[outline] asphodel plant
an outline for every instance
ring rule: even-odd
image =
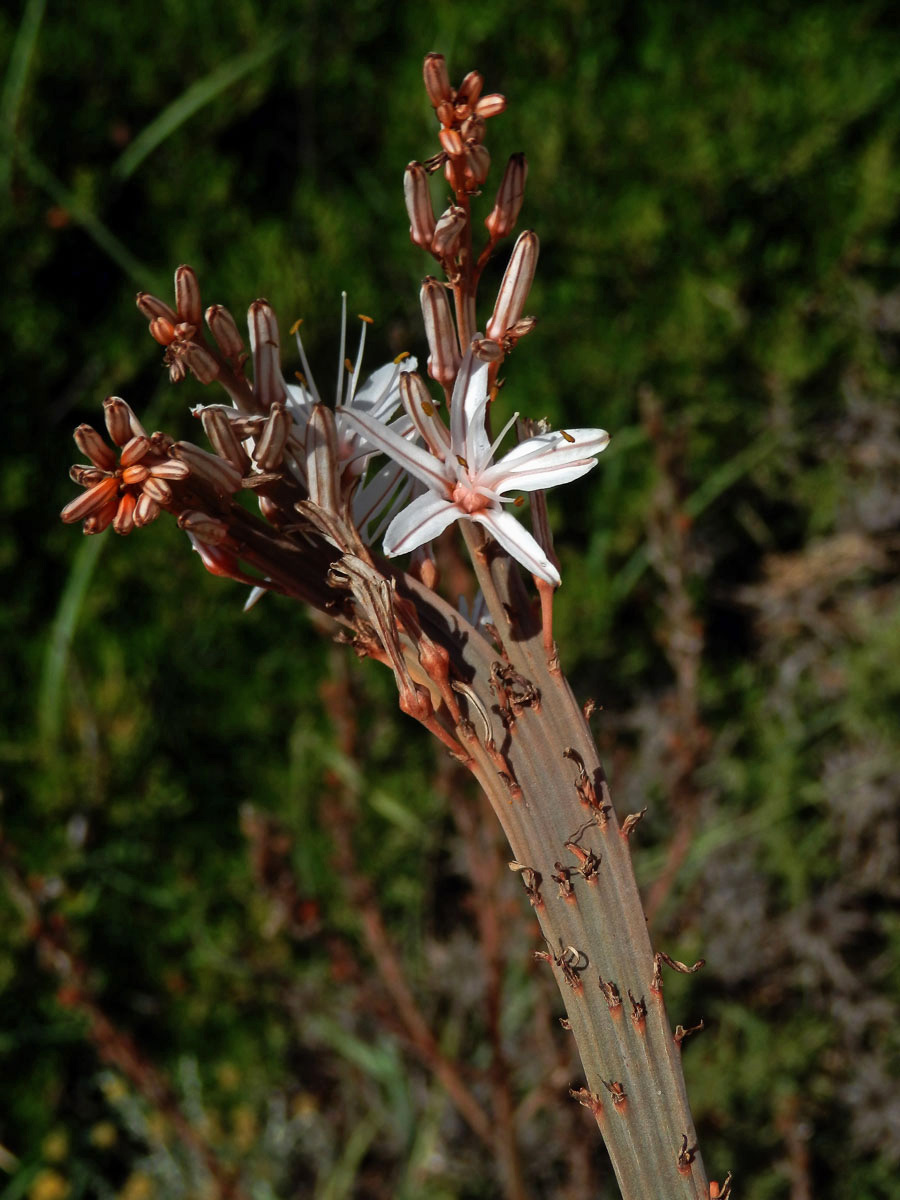
[[[550,429],[518,415],[495,434],[490,418],[507,357],[536,322],[525,310],[540,247],[534,231],[520,233],[482,333],[477,304],[480,276],[496,248],[516,228],[528,170],[522,154],[509,159],[490,211],[478,226],[471,212],[489,176],[486,122],[506,109],[503,96],[482,93],[482,76],[473,70],[453,89],[442,55],[425,59],[424,83],[440,127],[434,156],[406,168],[404,191],[412,241],[433,255],[441,276],[425,278],[421,290],[430,384],[409,356],[385,365],[360,386],[365,320],[355,359],[345,358],[346,303],[341,332],[341,367],[334,404],[323,402],[297,335],[301,370],[290,383],[283,377],[278,321],[265,299],[249,306],[249,355],[234,318],[223,306],[202,307],[197,277],[188,266],[176,270],[174,305],[143,292],[136,300],[176,382],[190,372],[203,384],[219,384],[225,401],[196,407],[210,450],[145,429],[124,399],[109,397],[103,406],[112,447],[88,424],[77,428],[74,440],[89,462],[72,468],[72,478],[85,489],[61,514],[93,535],[110,526],[122,535],[167,513],[173,516],[208,570],[249,587],[248,605],[271,590],[325,613],[357,653],[376,659],[394,672],[401,710],[421,723],[475,776],[509,840],[510,861],[541,928],[539,959],[554,973],[586,1078],[570,1095],[594,1115],[626,1200],[701,1200],[729,1194],[730,1184],[709,1183],[700,1154],[681,1070],[682,1027],[671,1030],[664,1002],[664,969],[695,970],[651,947],[628,844],[640,814],[618,818],[587,720],[563,675],[552,629],[554,593],[560,582],[543,493],[590,472],[609,440],[606,431],[590,428]],[[461,532],[478,586],[477,601],[462,612],[442,592],[434,542],[454,535]],[[441,176],[451,203],[436,216],[431,176]],[[531,532],[520,517],[528,494]],[[238,501],[249,489],[255,504]]]

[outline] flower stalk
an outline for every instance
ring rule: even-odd
[[[487,179],[486,121],[506,109],[504,97],[483,93],[483,77],[472,71],[455,90],[441,55],[425,59],[424,82],[440,125],[436,154],[407,168],[403,190],[412,242],[431,251],[446,279],[426,278],[420,296],[429,349],[428,372],[444,394],[450,422],[409,357],[387,364],[359,387],[366,317],[355,362],[345,355],[347,316],[344,306],[335,407],[322,402],[298,335],[299,384],[283,380],[278,320],[265,300],[254,301],[248,315],[252,380],[245,375],[246,352],[234,318],[219,304],[204,310],[212,341],[203,332],[200,284],[188,266],[175,273],[175,306],[143,293],[137,299],[175,384],[191,373],[202,385],[221,384],[229,403],[197,406],[212,451],[145,431],[123,400],[106,401],[107,426],[120,458],[89,425],[76,430],[76,442],[91,463],[73,468],[73,478],[86,489],[61,515],[93,534],[108,526],[123,534],[167,511],[175,517],[209,572],[252,586],[251,602],[267,590],[282,594],[324,613],[359,655],[373,657],[393,671],[400,710],[418,721],[478,780],[510,845],[510,863],[539,922],[542,940],[535,954],[556,979],[586,1076],[569,1093],[595,1117],[625,1200],[703,1200],[729,1192],[706,1179],[679,1061],[684,1031],[673,1033],[664,1004],[664,969],[697,970],[652,947],[631,862],[631,839],[642,815],[617,816],[586,718],[564,678],[553,634],[553,596],[561,581],[547,520],[544,489],[572,482],[592,470],[610,438],[600,429],[551,430],[525,419],[516,444],[500,449],[519,414],[494,438],[490,415],[508,357],[536,322],[525,311],[540,249],[533,230],[519,235],[482,336],[477,321],[479,279],[498,243],[514,229],[522,206],[528,165],[520,153],[510,159],[476,250],[471,207]],[[489,620],[472,624],[441,594],[440,545],[458,523]],[[435,219],[427,176],[440,172],[450,187],[452,203]],[[524,1181],[509,1167],[506,1195],[524,1196]],[[533,533],[515,514],[530,493]],[[237,497],[247,490],[256,498],[258,516]],[[536,613],[522,567],[541,598]],[[411,553],[406,571],[393,559]]]

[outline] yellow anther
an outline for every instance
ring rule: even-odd
[[[564,430],[559,431],[564,440],[570,443],[574,443],[576,439],[574,437]]]
[[[410,352],[406,351],[403,351],[395,357],[393,361],[394,365],[398,365],[410,357]]]
[[[347,371],[352,373],[353,369],[353,364],[349,358],[345,358],[344,363],[345,368]]]
[[[374,319],[366,315],[362,314],[358,314],[358,319],[370,325],[374,324]]]
[[[434,415],[435,409],[432,403],[428,401],[422,401],[422,409],[426,416],[430,417]]]
[[[467,461],[460,455],[456,456],[458,462],[460,466],[467,470],[469,469]]]
[[[513,507],[522,507],[525,502],[525,496],[518,496],[513,502]]]
[[[298,318],[289,329],[290,336],[296,334],[303,322],[303,318]]]
[[[305,389],[308,388],[306,377],[299,370],[294,372],[295,377]]]

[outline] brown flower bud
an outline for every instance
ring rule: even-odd
[[[254,373],[254,391],[257,399],[266,411],[274,404],[286,402],[287,393],[280,367],[280,344],[277,320],[271,307],[265,299],[259,299],[250,306],[248,318]]]
[[[173,328],[177,324],[179,319],[177,313],[165,302],[149,293],[141,292],[136,295],[136,304],[142,314],[149,322],[160,318],[169,322]]]
[[[533,280],[539,251],[539,239],[533,231],[524,231],[517,240],[502,280],[494,310],[485,332],[487,337],[499,341],[504,337],[508,329],[519,320]]]
[[[244,351],[244,344],[233,317],[225,307],[220,305],[213,305],[206,310],[205,319],[212,335],[225,357],[231,359],[237,359]]]
[[[60,514],[61,520],[66,523],[75,523],[100,512],[102,508],[118,495],[118,481],[116,477],[110,476],[93,485],[79,496],[64,507]]]
[[[160,515],[161,509],[158,503],[143,491],[138,497],[133,515],[133,519],[135,527],[142,527],[150,524]]]
[[[451,257],[455,254],[461,237],[465,229],[467,220],[467,214],[464,208],[451,205],[441,216],[436,223],[430,249],[435,256],[441,259]]]
[[[506,98],[502,95],[498,94],[490,94],[480,98],[474,107],[475,113],[482,118],[487,119],[499,115],[504,112],[507,106]]]
[[[252,454],[253,459],[262,471],[271,471],[278,467],[282,460],[287,439],[292,423],[292,416],[286,409],[284,403],[279,401],[273,404]]]
[[[105,420],[110,437],[117,446],[124,446],[135,436],[147,436],[135,413],[125,401],[118,397],[113,396],[105,399],[103,403]]]
[[[127,492],[120,498],[112,525],[114,532],[123,536],[131,533],[134,527],[134,514],[137,502],[137,496],[131,492]]]
[[[492,241],[496,241],[508,235],[515,226],[522,206],[528,167],[524,154],[519,153],[511,156],[507,164],[502,181],[496,195],[494,207],[485,222]]]
[[[190,443],[182,441],[175,443],[169,451],[173,457],[187,464],[193,474],[204,480],[223,493],[232,494],[241,488],[241,473],[233,464]]]
[[[217,406],[209,406],[200,411],[201,419],[206,435],[217,454],[233,463],[244,476],[250,470],[250,458],[236,434],[231,419],[224,408]]]
[[[467,177],[472,180],[476,187],[480,187],[486,180],[490,167],[490,153],[483,144],[476,143],[467,146],[466,152],[465,173]]]
[[[458,130],[444,128],[440,132],[439,137],[443,150],[452,158],[457,158],[463,156],[465,152],[464,144]]]
[[[445,387],[452,386],[458,372],[461,360],[456,333],[445,287],[434,277],[428,276],[423,282],[420,297],[430,354],[427,368],[431,377]]]
[[[435,221],[426,169],[418,162],[411,162],[406,169],[404,177],[404,194],[406,206],[410,221],[410,236],[413,243],[425,249],[430,249],[435,229]]]
[[[178,526],[187,533],[192,534],[199,540],[210,545],[220,545],[228,538],[228,526],[222,521],[205,513],[195,510],[190,510],[180,514],[177,520]]]
[[[452,93],[445,59],[443,55],[436,53],[429,53],[424,60],[423,74],[426,90],[431,104],[436,109],[440,103],[452,100]]]
[[[196,342],[184,342],[180,350],[179,357],[195,376],[201,384],[209,384],[215,381],[219,376],[219,365],[213,355],[207,348]]]
[[[457,92],[456,104],[466,104],[470,107],[474,107],[478,101],[483,88],[483,77],[478,71],[472,70],[465,76]]]
[[[97,431],[87,424],[81,424],[74,432],[74,440],[79,450],[89,458],[94,465],[102,470],[111,471],[116,468],[116,456]]]
[[[202,308],[199,284],[196,274],[190,266],[182,265],[175,271],[175,293],[177,310],[180,320],[196,327],[200,324],[202,317]]]

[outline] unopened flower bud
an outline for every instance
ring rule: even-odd
[[[462,138],[467,144],[471,142],[478,143],[483,143],[486,131],[486,124],[483,119],[474,115],[470,115],[463,121],[460,131]]]
[[[225,410],[218,406],[208,406],[201,410],[201,419],[206,435],[217,454],[233,463],[244,476],[250,470],[250,458],[236,435],[230,418]]]
[[[111,500],[115,500],[118,492],[118,479],[114,476],[110,476],[93,485],[79,496],[64,507],[60,514],[61,520],[66,523],[76,523],[100,512]]]
[[[114,532],[119,535],[124,536],[132,532],[134,525],[134,513],[137,502],[137,496],[132,492],[126,492],[120,499],[112,525]]]
[[[339,513],[341,509],[338,473],[338,443],[334,414],[331,409],[321,404],[316,404],[313,408],[306,430],[306,468],[309,498],[315,504],[330,513]]]
[[[475,357],[485,362],[497,362],[502,360],[505,352],[503,348],[498,341],[493,340],[489,337],[477,338],[473,340],[473,353]]]
[[[213,305],[206,310],[205,319],[212,335],[225,357],[231,359],[237,359],[244,351],[244,344],[233,317],[223,305]]]
[[[162,507],[166,507],[171,504],[173,495],[171,488],[165,480],[150,475],[143,483],[142,489],[143,493],[147,495]]]
[[[274,403],[284,403],[288,397],[280,366],[280,344],[277,320],[267,300],[259,299],[250,306],[248,318],[254,373],[254,394],[263,409],[268,410]]]
[[[426,169],[418,162],[411,162],[406,169],[404,177],[404,194],[406,206],[410,221],[410,236],[413,243],[425,249],[430,249],[435,229],[435,221]]]
[[[292,416],[286,409],[284,403],[279,401],[272,405],[259,438],[252,453],[252,458],[263,472],[277,469],[282,460],[287,439],[292,423]]]
[[[170,345],[175,338],[175,326],[166,317],[157,317],[150,321],[149,328],[151,335],[158,343],[164,347]]]
[[[83,526],[83,532],[87,535],[97,534],[104,531],[113,521],[118,511],[119,501],[117,496],[113,496],[104,506],[85,520]]]
[[[483,144],[476,143],[466,147],[465,175],[479,188],[485,181],[490,170],[490,155],[487,149]]]
[[[199,284],[196,274],[190,266],[182,265],[175,271],[175,293],[177,310],[180,320],[196,327],[200,324],[202,317],[202,308]]]
[[[480,98],[474,107],[475,113],[482,118],[487,119],[499,115],[504,112],[507,106],[506,98],[502,95],[498,94],[490,94]]]
[[[177,520],[178,526],[187,533],[207,545],[220,545],[228,538],[228,527],[223,521],[197,510],[190,510],[180,514]]]
[[[474,107],[480,98],[483,86],[483,77],[478,71],[472,70],[465,76],[457,92],[456,104],[466,104],[470,107]]]
[[[533,281],[539,250],[539,239],[533,231],[526,231],[521,234],[516,243],[502,280],[494,310],[485,332],[487,337],[499,341],[504,337],[507,331],[520,318]]]
[[[452,93],[445,59],[443,55],[436,53],[429,53],[424,60],[423,74],[426,90],[430,101],[435,109],[442,103],[452,99]]]
[[[465,148],[461,136],[457,130],[444,128],[440,132],[439,137],[443,150],[452,158],[457,158],[463,156],[465,152]]]
[[[524,154],[519,153],[511,156],[507,164],[502,181],[496,195],[494,207],[485,222],[492,241],[497,241],[509,234],[516,225],[523,201],[528,168]]]
[[[142,314],[149,321],[160,318],[167,320],[174,327],[179,322],[178,314],[165,302],[149,293],[141,292],[136,295],[136,304]]]
[[[185,342],[179,351],[179,356],[201,384],[207,385],[215,381],[219,376],[219,365],[208,349],[196,342]]]
[[[241,488],[241,472],[229,461],[207,452],[189,442],[176,442],[169,451],[173,457],[187,464],[192,474],[210,484],[217,490],[226,494],[233,494]]]
[[[150,448],[150,439],[145,435],[135,435],[122,447],[120,455],[120,467],[125,468],[130,467],[145,457]]]
[[[440,259],[451,257],[455,254],[461,237],[465,229],[467,220],[467,214],[465,209],[459,206],[450,206],[441,216],[436,223],[430,246],[432,253]]]
[[[143,527],[155,521],[162,511],[159,504],[143,491],[138,497],[133,516],[134,526]]]
[[[115,469],[116,463],[115,455],[97,431],[87,424],[82,424],[76,428],[73,436],[78,449],[89,458],[94,465],[102,470],[111,471]]]
[[[430,276],[423,281],[420,299],[430,354],[428,362],[428,371],[432,378],[445,387],[452,386],[457,374],[461,360],[457,339],[446,290],[438,280]]]
[[[436,110],[436,114],[443,127],[450,127],[455,119],[455,110],[452,102],[448,100],[437,106]]]
[[[105,422],[112,441],[118,446],[124,446],[135,436],[147,436],[139,420],[129,405],[119,397],[107,397],[103,403]]]

